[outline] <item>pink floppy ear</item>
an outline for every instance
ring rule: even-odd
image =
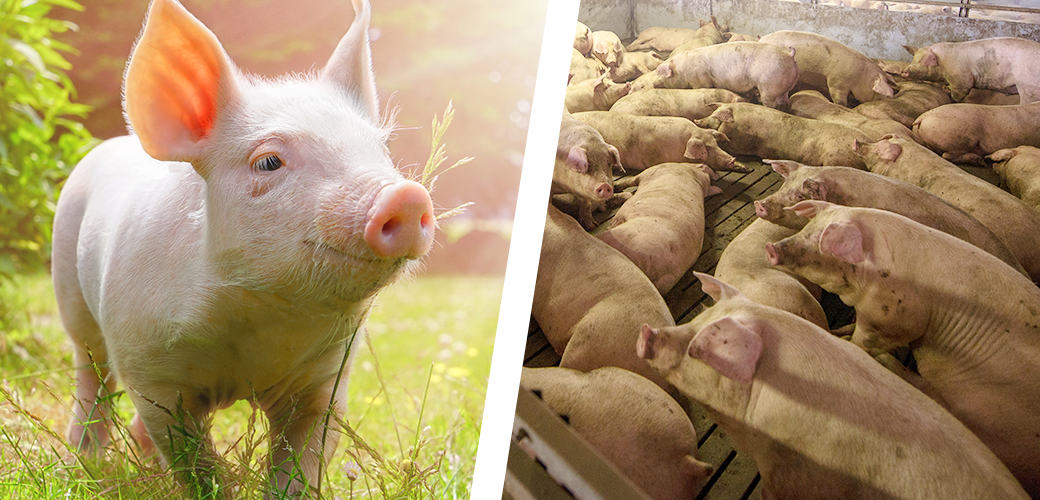
[[[706,326],[694,336],[687,349],[687,355],[703,361],[723,376],[738,382],[750,382],[754,375],[757,362],[761,354],[763,346],[761,335],[757,331],[730,317],[724,317]]]
[[[879,75],[875,80],[872,87],[872,90],[879,94],[890,98],[894,96],[894,91],[893,89],[882,75]]]
[[[822,232],[820,237],[819,246],[821,253],[834,255],[851,264],[856,264],[864,261],[863,242],[862,234],[858,226],[849,222],[835,222],[828,225]]]
[[[901,155],[902,147],[898,144],[890,142],[888,139],[895,137],[885,136],[876,145],[879,158],[886,161],[895,161]]]
[[[920,64],[927,67],[930,66],[938,66],[937,56],[933,50],[927,50],[924,56],[920,59]]]
[[[833,205],[829,202],[814,200],[803,200],[790,207],[785,207],[785,210],[790,210],[795,212],[799,216],[809,218],[813,218],[820,212]]]
[[[719,280],[711,275],[694,271],[693,273],[701,283],[702,291],[712,297],[716,303],[724,299],[743,295],[737,289]]]
[[[659,65],[656,71],[659,76],[666,77],[671,77],[673,73],[672,63],[666,62],[660,65]]]
[[[685,158],[700,162],[706,161],[707,155],[707,147],[703,141],[693,137],[687,142],[687,146],[684,155]]]
[[[778,160],[766,159],[762,161],[771,166],[774,171],[786,178],[792,173],[799,169],[802,165],[797,162],[789,160]]]
[[[734,122],[733,112],[731,108],[723,108],[720,112],[716,107],[716,109],[711,116],[716,117],[720,122],[725,123],[730,123]]]
[[[827,195],[827,187],[822,181],[811,178],[803,179],[802,190],[809,194],[809,199],[813,200],[826,201]]]
[[[150,6],[145,26],[130,58],[124,81],[124,109],[130,125],[147,153],[156,159],[171,161],[194,161],[201,156],[201,142],[209,136],[223,104],[233,100],[237,94],[234,67],[215,35],[175,0],[154,0]]]
[[[569,151],[565,163],[571,169],[579,173],[586,173],[588,169],[587,155],[584,149],[580,146],[574,145]]]

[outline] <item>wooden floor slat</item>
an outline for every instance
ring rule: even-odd
[[[783,178],[768,166],[754,159],[740,158],[753,171],[747,173],[719,172],[720,177],[711,184],[721,187],[723,192],[705,200],[705,237],[700,256],[691,269],[711,275],[724,249],[756,217],[753,202],[777,190],[782,184]],[[698,498],[709,500],[761,500],[757,467],[750,458],[737,453],[723,431],[714,424],[703,409],[694,403],[690,416],[702,444],[699,449],[699,458],[715,466],[717,470]],[[700,289],[700,285],[692,273],[688,273],[663,297],[678,325],[687,322],[712,302]],[[524,367],[558,366],[560,358],[532,319],[525,354]],[[594,216],[602,227],[612,218],[613,212]]]

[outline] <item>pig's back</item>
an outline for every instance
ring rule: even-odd
[[[840,339],[791,314],[759,305],[758,318],[775,327],[763,335],[764,349],[756,370],[756,380],[765,372],[757,398],[749,405],[748,426],[759,429],[766,438],[765,448],[773,452],[758,464],[771,472],[763,483],[778,498],[807,498],[805,485],[815,485],[813,498],[1028,498],[1011,474],[989,449],[952,415],[849,342]]]

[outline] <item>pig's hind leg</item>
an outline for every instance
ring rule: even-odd
[[[73,345],[73,360],[76,382],[76,391],[72,417],[67,434],[69,442],[77,451],[96,450],[108,444],[110,437],[106,421],[111,412],[111,402],[109,398],[115,385],[115,378],[110,370],[101,329],[86,304],[79,279],[77,265],[77,247],[82,203],[71,192],[60,206],[54,224],[52,247],[52,277],[60,317]]]

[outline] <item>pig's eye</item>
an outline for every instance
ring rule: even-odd
[[[253,167],[261,171],[274,171],[283,166],[282,160],[276,155],[269,155],[260,158],[254,162]]]

